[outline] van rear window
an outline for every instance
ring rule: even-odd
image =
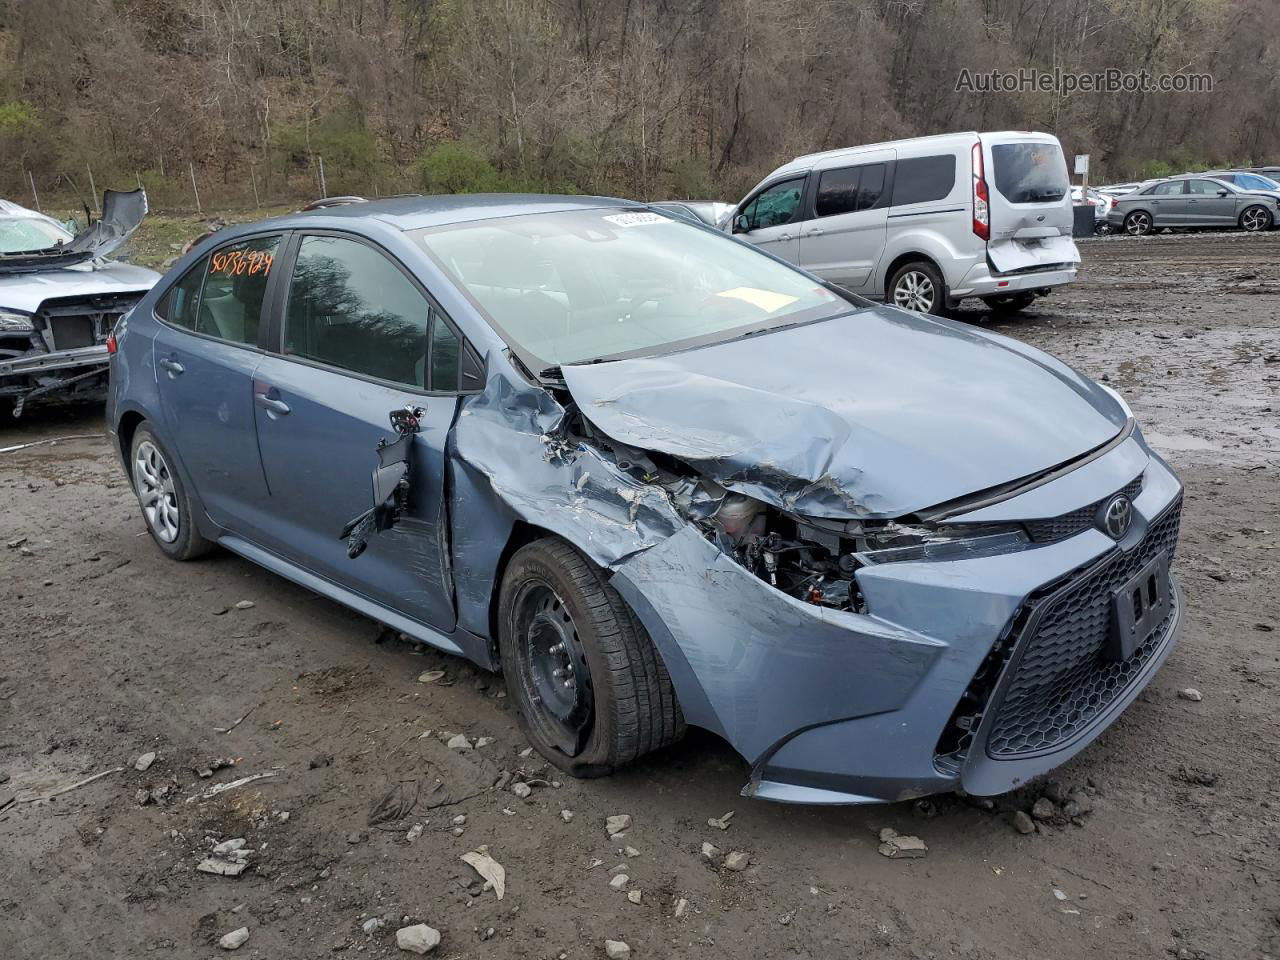
[[[1070,188],[1065,161],[1060,148],[1055,144],[1026,142],[992,145],[995,187],[1009,202],[1018,204],[1052,202],[1062,199]]]
[[[955,185],[956,163],[954,154],[917,158],[899,159],[895,166],[892,205],[896,206],[924,202],[940,200],[949,195]]]

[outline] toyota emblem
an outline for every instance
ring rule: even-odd
[[[1101,518],[1101,527],[1109,536],[1118,541],[1122,539],[1129,529],[1132,519],[1132,502],[1126,494],[1119,494],[1108,501],[1102,512]]]

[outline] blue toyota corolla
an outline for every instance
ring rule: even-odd
[[[678,739],[690,723],[722,735],[752,766],[745,794],[797,803],[894,801],[961,787],[976,795],[1003,792],[1062,763],[1098,736],[1145,686],[1176,643],[1184,603],[1170,569],[1179,530],[1181,485],[1143,438],[1121,397],[1030,346],[964,324],[871,304],[727,236],[637,204],[593,197],[436,196],[353,203],[223,230],[197,245],[121,322],[113,337],[108,421],[153,540],[168,557],[187,561],[218,545],[426,643],[502,672],[529,739],[552,762],[576,776],[596,776]]]

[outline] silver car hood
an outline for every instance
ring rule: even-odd
[[[126,192],[108,190],[104,192],[101,217],[91,226],[64,244],[46,248],[0,255],[0,274],[23,273],[42,271],[54,267],[66,267],[104,257],[121,245],[138,227],[148,211],[147,198],[143,189]]]
[[[656,357],[562,367],[563,381],[584,416],[608,436],[630,445],[676,457],[728,488],[805,515],[835,518],[894,518],[1042,474],[1107,443],[1128,424],[1128,412],[1104,389],[1053,358],[1024,344],[961,324],[881,306],[863,309],[844,317]]]
[[[160,274],[140,266],[113,261],[80,264],[67,267],[52,267],[38,272],[0,273],[0,308],[35,313],[46,299],[138,292],[145,293],[160,279]]]

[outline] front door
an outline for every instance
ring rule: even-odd
[[[1188,225],[1212,227],[1235,225],[1238,195],[1221,183],[1204,179],[1188,180],[1186,198],[1189,216]]]
[[[259,337],[265,299],[282,236],[270,235],[241,240],[222,247],[192,266],[157,305],[158,327],[154,345],[157,377],[166,427],[165,436],[193,482],[208,515],[217,524],[253,538],[268,508],[267,488],[259,460],[252,395],[253,376],[263,356]]]
[[[332,233],[301,236],[282,313],[282,353],[265,357],[254,374],[253,398],[263,463],[275,517],[264,545],[312,572],[445,633],[456,625],[447,559],[448,521],[444,500],[444,449],[457,407],[459,337],[407,272],[378,248],[362,240]],[[388,414],[409,405],[425,410],[411,449],[410,499],[397,526],[369,537],[366,552],[351,560],[340,534],[347,523],[372,507],[372,477],[378,441],[395,438]]]
[[[805,177],[801,176],[770,185],[743,204],[735,215],[732,229],[735,234],[766,251],[792,263],[797,263],[799,256],[799,230],[800,202],[804,191]]]
[[[883,252],[887,233],[887,211],[886,172],[894,154],[892,150],[860,157],[858,165],[818,171],[812,218],[800,223],[799,264],[822,278],[855,290],[863,288],[871,278]]]

